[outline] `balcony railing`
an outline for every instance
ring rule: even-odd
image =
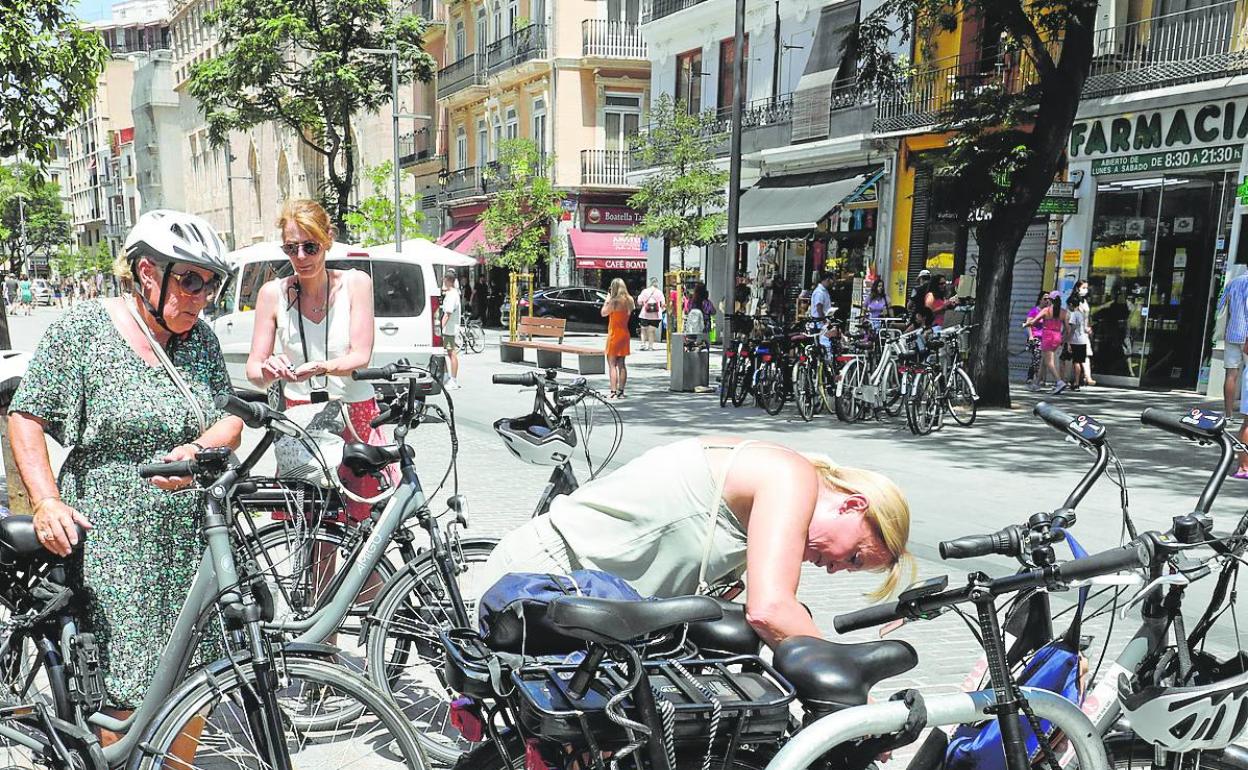
[[[643,8],[642,23],[649,23],[707,1],[708,0],[652,0]]]
[[[1094,58],[1083,93],[1084,97],[1110,94],[1229,76],[1248,71],[1248,13],[1242,0],[1229,1],[1150,18],[1097,31],[1094,38]]]
[[[623,186],[627,183],[625,177],[630,168],[629,152],[624,150],[587,149],[581,151],[581,184],[587,186]]]
[[[486,51],[486,71],[492,75],[506,69],[534,59],[545,58],[547,51],[547,26],[540,24],[533,24],[527,27],[517,30],[510,35],[490,45]]]
[[[427,129],[423,128],[400,136],[400,167],[405,168],[420,162],[436,158],[437,144],[437,139],[435,134]]]
[[[630,59],[647,59],[647,46],[641,34],[639,25],[634,23],[599,19],[591,19],[583,21],[583,55],[587,57],[596,57]]]
[[[437,99],[441,100],[472,86],[485,84],[485,74],[480,55],[473,53],[439,70],[437,77]]]
[[[910,130],[932,125],[941,121],[954,101],[968,96],[985,95],[992,92],[1017,93],[1037,81],[1037,74],[1029,59],[1007,61],[997,58],[966,62],[955,56],[919,66],[886,93],[876,94],[877,112],[874,128],[878,131]]]
[[[447,199],[455,199],[480,195],[485,192],[481,170],[476,167],[469,167],[450,172],[442,195]]]

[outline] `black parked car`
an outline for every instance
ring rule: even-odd
[[[522,297],[519,301],[520,313],[528,315],[530,301],[533,305],[533,316],[563,318],[569,322],[569,327],[590,327],[595,331],[605,330],[608,320],[601,316],[601,308],[608,295],[607,291],[596,287],[573,286],[569,287],[551,287],[536,290],[530,297]],[[502,326],[507,327],[510,309],[510,302],[502,304],[501,312]],[[630,330],[636,336],[638,323],[635,311],[630,321]]]

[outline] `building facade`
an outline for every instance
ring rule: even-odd
[[[551,160],[553,184],[564,193],[564,216],[550,234],[551,252],[541,278],[553,285],[576,283],[603,285],[617,274],[625,274],[635,286],[644,281],[646,263],[641,239],[626,233],[634,217],[626,202],[633,189],[626,179],[629,140],[641,129],[650,95],[650,67],[640,29],[640,6],[625,0],[459,0],[448,4],[443,66],[438,73],[436,99],[444,114],[446,166],[439,192],[448,227],[440,242],[449,247],[485,258],[489,249],[479,219],[489,200],[486,168],[497,162],[499,143],[509,139],[529,139]]]

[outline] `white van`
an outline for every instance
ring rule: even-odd
[[[334,269],[359,269],[372,275],[374,291],[375,334],[372,366],[380,366],[402,359],[423,365],[432,353],[442,353],[442,342],[437,325],[437,308],[440,301],[442,273],[448,268],[475,264],[475,260],[437,246],[426,240],[404,241],[402,252],[396,252],[393,245],[368,248],[335,243],[327,256],[327,265]],[[245,367],[251,346],[256,300],[261,286],[268,280],[291,274],[290,264],[277,242],[266,242],[239,249],[228,256],[234,267],[217,304],[206,312],[220,341],[232,383],[235,387],[253,388],[246,380]]]

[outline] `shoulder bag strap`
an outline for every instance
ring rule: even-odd
[[[196,419],[201,436],[208,428],[204,412],[189,386],[169,358],[163,347],[155,340],[154,336],[146,324],[139,315],[133,301],[123,300],[127,309],[148,342],[151,349],[175,385],[185,398]]]
[[[747,440],[732,447],[719,477],[716,481],[715,491],[708,507],[708,521],[703,552],[699,569],[697,594],[705,594],[709,591],[710,587],[706,580],[706,572],[708,568],[710,555],[712,550],[720,506],[723,505],[723,496],[728,474],[735,459],[742,449],[758,442]],[[703,452],[707,449],[724,448],[722,447],[703,447]]]

